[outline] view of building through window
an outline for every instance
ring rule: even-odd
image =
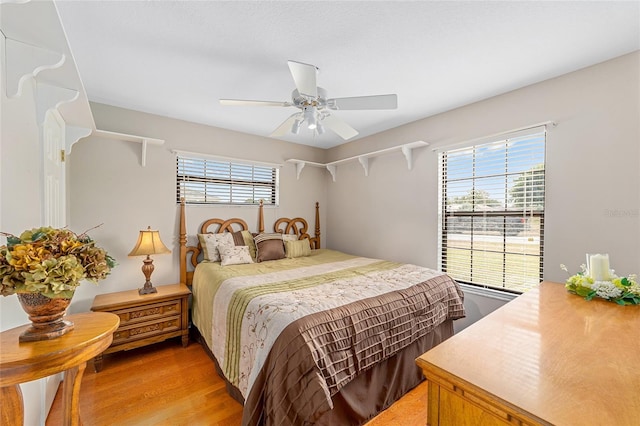
[[[545,189],[545,130],[536,129],[488,143],[440,153],[440,218],[441,269],[460,282],[518,292],[522,292],[537,286],[542,279]]]

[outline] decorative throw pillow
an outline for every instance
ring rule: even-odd
[[[285,249],[287,258],[292,258],[308,256],[311,254],[310,241],[306,238],[301,240],[291,241],[285,241]]]
[[[298,239],[298,235],[294,234],[282,234],[283,241],[297,241]]]
[[[247,245],[245,242],[243,235],[243,231],[238,231],[236,232],[232,232],[231,234],[233,238],[235,247],[236,246],[243,246]]]
[[[221,265],[223,266],[232,265],[247,264],[254,263],[250,255],[249,250],[249,246],[234,246],[233,247],[225,246],[220,247]]]
[[[250,254],[252,259],[256,260],[256,245],[254,239],[254,237],[251,232],[247,230],[242,230],[244,231],[241,231],[245,244],[244,245],[248,246]]]
[[[228,247],[234,247],[234,241],[231,233],[224,232],[226,233],[212,234],[214,233],[204,234],[197,234],[203,251],[204,260],[213,261],[220,261],[219,246]]]
[[[259,262],[270,260],[276,260],[285,258],[284,247],[281,233],[262,233],[257,235],[254,239],[257,248],[256,261]]]

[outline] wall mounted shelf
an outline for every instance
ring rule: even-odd
[[[146,157],[147,147],[149,144],[154,145],[160,145],[164,144],[164,140],[133,135],[102,130],[94,130],[93,135],[110,139],[120,140],[124,141],[141,143],[141,166],[144,167],[146,166]]]
[[[325,168],[331,173],[334,183],[336,180],[337,165],[357,160],[362,166],[367,177],[369,173],[369,158],[383,155],[397,151],[401,151],[404,155],[407,162],[408,169],[411,170],[413,165],[413,155],[412,153],[414,149],[428,146],[429,143],[422,141],[413,142],[388,148],[361,154],[351,157],[327,163],[320,163],[297,159],[288,159],[287,162],[295,164],[296,166],[297,179],[299,179],[301,173],[306,165],[316,167]]]
[[[5,90],[8,98],[17,98],[23,96],[25,85],[34,82],[33,94],[35,99],[38,124],[42,125],[47,111],[54,110],[58,112],[66,125],[85,130],[76,134],[89,134],[95,127],[87,96],[82,83],[63,28],[54,1],[31,1],[9,0],[0,2],[0,14],[2,18],[0,25],[0,39],[4,58],[2,73],[5,79]]]
[[[0,14],[3,18],[0,24],[0,51],[4,57],[2,74],[6,76],[6,94],[8,98],[22,97],[24,86],[31,80],[35,81],[34,99],[36,106],[36,117],[39,124],[43,124],[48,111],[56,112],[65,124],[65,153],[70,154],[73,144],[91,134],[107,138],[142,143],[141,165],[145,167],[147,144],[162,145],[164,140],[97,130],[89,102],[57,11],[54,1],[36,1],[6,0],[0,2]],[[32,25],[25,25],[26,21]]]

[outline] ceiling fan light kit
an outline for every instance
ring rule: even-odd
[[[304,110],[304,119],[307,123],[307,125],[308,129],[312,130],[316,129],[317,125],[316,118],[316,113],[317,113],[314,107],[306,107]]]
[[[298,134],[299,132],[300,127],[302,123],[302,120],[300,119],[295,119],[292,125],[291,132],[294,134]]]
[[[318,135],[322,135],[327,127],[346,141],[358,135],[358,131],[336,116],[329,112],[333,110],[372,110],[397,109],[397,94],[391,94],[341,98],[327,98],[327,90],[317,86],[317,74],[319,70],[316,66],[289,60],[288,65],[296,87],[291,96],[292,102],[226,99],[220,99],[221,105],[236,106],[267,106],[296,107],[301,111],[291,115],[272,132],[270,136],[275,137],[283,136],[289,132],[297,135],[304,122],[307,128],[313,131]]]

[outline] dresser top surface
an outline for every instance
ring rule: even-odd
[[[187,297],[191,292],[185,284],[170,284],[172,285],[155,286],[157,293],[142,295],[139,294],[137,289],[97,295],[94,299],[91,309],[95,311],[100,310],[104,310],[130,306],[140,306],[150,304],[181,297]]]
[[[490,394],[543,420],[556,425],[579,424],[627,424],[640,418],[640,399],[636,396],[640,385],[640,306],[621,306],[602,300],[587,301],[580,297],[567,292],[561,283],[544,282],[538,288],[520,296],[421,356],[417,361],[424,371],[437,374],[445,372]]]

